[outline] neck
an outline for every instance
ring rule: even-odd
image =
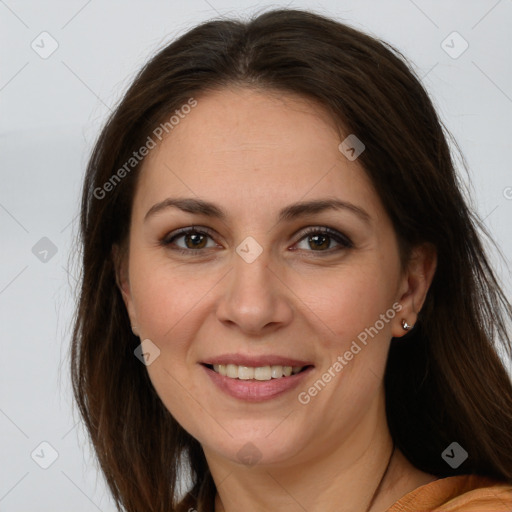
[[[310,451],[307,455],[299,454],[285,464],[275,464],[243,466],[215,457],[206,449],[205,454],[218,492],[215,502],[215,512],[234,512],[243,509],[259,512],[278,510],[282,512],[295,512],[300,509],[310,512],[383,512],[403,495],[421,485],[435,479],[413,468],[397,448],[391,458],[393,443],[385,419],[385,410],[383,401],[365,416],[337,446],[333,439],[316,440],[314,457]]]

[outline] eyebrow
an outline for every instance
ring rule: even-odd
[[[336,199],[326,198],[314,200],[299,202],[291,204],[281,210],[278,217],[279,222],[289,221],[293,219],[308,215],[315,214],[328,210],[347,210],[355,214],[366,223],[370,223],[370,215],[363,209],[351,203]],[[225,212],[218,206],[213,203],[201,199],[193,198],[168,198],[150,207],[143,220],[145,221],[150,217],[166,209],[173,207],[188,213],[204,215],[210,217],[225,220],[227,216]]]

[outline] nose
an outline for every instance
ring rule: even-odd
[[[220,321],[231,328],[237,327],[246,334],[255,335],[262,335],[284,327],[290,323],[293,317],[293,310],[290,299],[293,295],[283,283],[282,278],[276,270],[271,268],[265,251],[255,260],[249,263],[237,254],[234,255],[233,268],[228,274],[217,309],[217,316]]]

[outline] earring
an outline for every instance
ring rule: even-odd
[[[403,319],[401,322],[402,328],[407,331],[411,329],[413,326],[409,324]]]
[[[138,336],[139,334],[137,326],[133,325],[131,327],[132,331],[135,336]]]

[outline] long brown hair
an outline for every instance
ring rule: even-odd
[[[422,85],[401,53],[391,46],[337,21],[309,12],[282,9],[266,12],[247,22],[234,20],[210,21],[196,27],[158,52],[141,70],[102,130],[91,156],[84,181],[81,216],[82,279],[71,348],[73,392],[118,509],[130,512],[170,512],[193,507],[200,512],[213,509],[215,487],[200,444],[175,421],[154,391],[145,368],[133,354],[140,341],[132,332],[126,310],[116,282],[116,268],[112,256],[113,244],[125,245],[129,230],[131,209],[140,162],[126,168],[126,163],[162,122],[196,96],[233,84],[307,96],[326,106],[339,125],[363,141],[367,149],[358,157],[391,218],[398,237],[403,263],[416,243],[433,243],[438,253],[437,271],[415,328],[400,341],[392,340],[385,377],[386,403],[389,426],[396,445],[416,467],[442,477],[463,473],[479,474],[512,483],[512,384],[494,343],[501,343],[512,356],[512,345],[506,324],[512,316],[511,308],[491,268],[480,237],[487,232],[467,204],[447,141],[448,135]],[[466,462],[455,471],[440,457],[444,449],[455,440],[470,454]],[[185,499],[180,501],[179,486],[182,478],[189,478],[192,486]],[[120,181],[112,176],[125,166]]]

